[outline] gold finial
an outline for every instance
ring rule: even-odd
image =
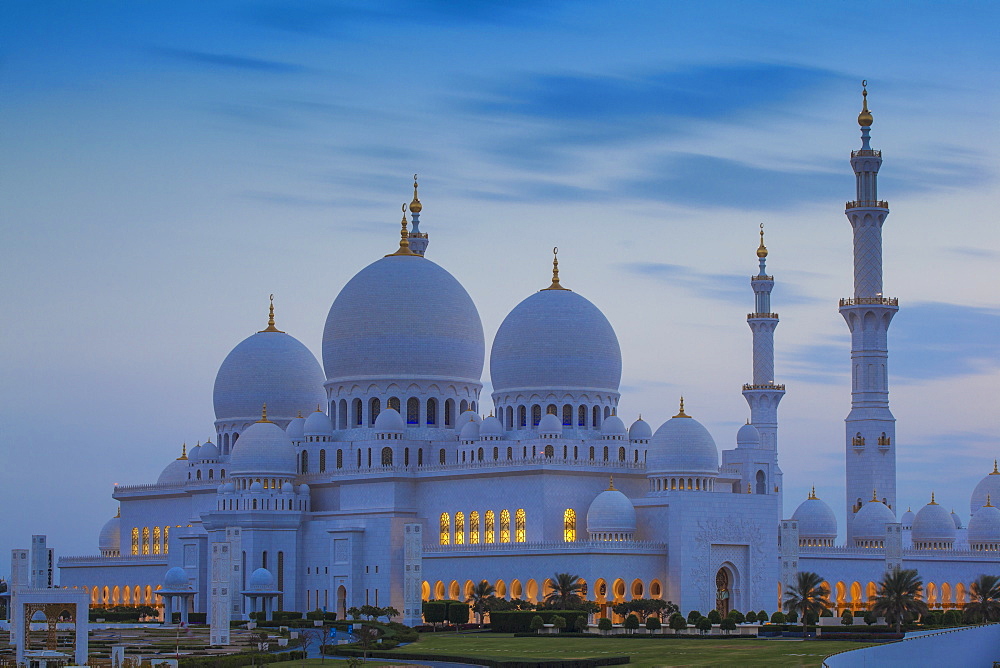
[[[995,458],[994,463],[994,468],[990,475],[1000,475],[1000,470],[998,470],[997,465],[997,461]]]
[[[751,483],[748,482],[747,485],[747,494],[751,494],[752,492],[751,487]]]
[[[297,414],[297,418],[301,418],[303,417],[300,409],[299,411],[298,409]]]
[[[764,227],[763,223],[760,223],[760,244],[757,250],[757,254],[758,258],[766,258],[768,254],[768,250],[764,244]]]
[[[491,410],[488,417],[494,417],[494,413],[493,410]]]
[[[186,442],[182,444],[182,455],[176,459],[180,460],[186,460],[188,459],[186,453]]]
[[[401,234],[399,245],[399,249],[395,252],[384,257],[397,256],[408,256],[421,257],[410,249],[408,239],[409,235],[407,229],[408,222],[406,217],[407,205],[403,203],[402,207]]]
[[[991,500],[991,496],[989,493],[987,496],[987,501],[985,505],[985,507],[992,507]]]
[[[871,500],[873,502],[878,502],[877,494],[875,489],[873,489],[873,496]]]
[[[873,117],[867,106],[867,80],[862,80],[863,92],[863,108],[858,117],[858,122],[861,127],[871,127],[873,121]]]
[[[818,498],[816,495],[815,490],[815,486],[813,485],[810,493],[808,496],[808,500],[818,500]]]
[[[933,491],[932,491],[930,504],[927,505],[938,505],[935,500],[935,495]]]
[[[552,282],[550,286],[543,290],[569,290],[560,284],[558,264],[557,253],[558,255],[558,247],[553,247],[553,261]]]
[[[269,310],[269,314],[268,325],[266,329],[257,333],[271,332],[280,333],[285,333],[275,327],[274,312],[274,303],[273,305],[274,296],[272,293],[269,297],[270,303]]]
[[[613,484],[613,475],[609,475],[609,486],[607,490],[605,491],[613,491],[616,489],[615,488]]]
[[[638,415],[638,421],[642,421],[642,416],[640,412]]]
[[[262,407],[261,419],[256,422],[261,423],[268,423],[272,422],[267,418],[267,406],[265,402]]]
[[[422,210],[422,206],[418,197],[418,191],[417,174],[414,174],[413,177],[414,181],[413,186],[414,192],[413,199],[409,205],[409,209],[411,213],[419,214]]]
[[[679,413],[672,417],[677,418],[690,418],[690,415],[685,414],[684,407],[684,399],[682,395],[680,398]]]
[[[321,404],[318,403],[316,408],[315,412],[322,412]]]

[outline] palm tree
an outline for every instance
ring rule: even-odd
[[[992,575],[980,575],[971,585],[969,591],[971,602],[967,603],[964,609],[967,617],[970,621],[989,622],[1000,620],[1000,576]]]
[[[804,621],[807,613],[813,613],[818,617],[831,606],[828,597],[830,593],[829,588],[822,584],[823,580],[819,575],[813,572],[800,572],[796,574],[795,584],[790,587],[785,595],[784,606],[789,612],[799,612]]]
[[[480,626],[483,622],[483,615],[489,608],[490,600],[495,598],[495,587],[485,580],[481,580],[473,589],[467,601],[471,606],[473,611],[478,617]]]
[[[926,603],[920,599],[923,583],[915,569],[894,569],[887,572],[880,584],[872,609],[876,615],[884,616],[890,623],[895,622],[897,633],[901,631],[902,624],[907,617],[926,614],[928,610]]]
[[[550,593],[545,596],[545,603],[550,606],[558,606],[563,609],[571,609],[579,606],[583,603],[582,592],[584,586],[578,575],[566,573],[556,573],[549,583]]]

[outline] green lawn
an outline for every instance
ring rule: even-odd
[[[418,643],[406,646],[403,651],[442,655],[449,655],[539,659],[597,657],[611,655],[630,655],[632,666],[759,666],[763,667],[794,666],[820,666],[824,657],[839,651],[864,647],[864,643],[837,641],[767,640],[753,638],[733,640],[654,639],[644,640],[606,638],[560,638],[554,637],[516,638],[508,634],[442,634],[424,633]]]

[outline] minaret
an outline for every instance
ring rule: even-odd
[[[412,252],[420,256],[424,256],[429,240],[427,234],[420,232],[419,223],[420,213],[422,209],[422,205],[418,197],[418,191],[417,174],[414,174],[413,190],[414,190],[413,198],[409,206],[412,222],[412,228],[409,234],[409,246]]]
[[[846,202],[846,214],[853,228],[854,250],[854,297],[840,300],[840,312],[848,324],[852,338],[852,408],[846,420],[847,539],[853,538],[852,518],[866,498],[868,490],[878,489],[883,500],[895,512],[896,477],[895,468],[894,418],[889,409],[887,363],[887,329],[898,308],[897,299],[884,297],[882,285],[882,226],[889,212],[887,202],[877,199],[877,175],[882,162],[881,152],[870,148],[870,134],[873,118],[867,106],[866,82],[863,82],[863,108],[857,119],[861,128],[862,147],[851,154],[851,164],[856,177],[856,201]]]

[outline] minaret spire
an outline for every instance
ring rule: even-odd
[[[385,256],[385,257],[396,256],[418,256],[410,249],[409,238],[409,234],[407,230],[407,226],[408,222],[406,216],[407,206],[404,202],[402,206],[401,235],[399,245],[399,249],[395,252]]]
[[[867,81],[862,81],[862,109],[858,117],[862,143],[861,148],[851,152],[851,165],[856,177],[856,200],[847,202],[845,212],[853,229],[854,267],[854,296],[840,300],[840,311],[851,331],[852,407],[846,421],[847,510],[849,519],[860,507],[866,491],[875,488],[881,490],[888,506],[895,511],[896,489],[894,418],[889,408],[887,330],[898,308],[898,300],[884,297],[882,279],[882,227],[889,213],[888,203],[878,199],[877,178],[882,162],[881,151],[870,148],[870,133],[874,118],[867,106]],[[850,518],[847,524],[847,536],[849,540],[854,536]]]
[[[274,316],[274,295],[270,293],[269,297],[270,303],[268,325],[266,329],[257,333],[273,332],[274,333],[285,333],[276,328]]]
[[[558,255],[558,247],[553,247],[553,258],[552,281],[549,287],[542,289],[545,290],[568,290],[568,288],[563,287],[560,283],[557,253]]]
[[[429,242],[428,235],[420,231],[419,224],[419,220],[422,209],[422,205],[418,196],[418,176],[415,172],[413,176],[413,198],[409,206],[412,222],[412,227],[409,233],[409,246],[411,251],[417,255],[424,256],[427,247]]]

